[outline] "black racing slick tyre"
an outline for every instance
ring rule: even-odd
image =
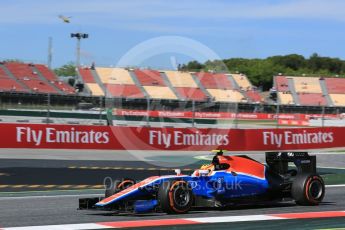
[[[298,205],[318,205],[323,200],[325,193],[325,185],[323,180],[319,175],[315,174],[301,174],[296,176],[295,180],[293,182],[291,192],[292,197]]]
[[[191,189],[187,182],[182,180],[177,181],[167,181],[161,184],[159,188],[157,197],[162,211],[169,214],[180,214],[187,213],[191,209],[193,202],[193,194]]]
[[[121,180],[115,180],[110,182],[112,183],[106,184],[105,197],[109,197],[135,184],[134,180],[130,179],[125,179]]]

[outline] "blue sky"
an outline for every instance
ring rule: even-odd
[[[0,59],[15,58],[35,62],[46,62],[47,56],[48,37],[53,37],[53,66],[56,67],[75,60],[75,49],[76,41],[68,36],[72,32],[84,32],[90,34],[90,38],[82,42],[82,64],[89,64],[93,61],[102,66],[116,65],[130,50],[139,45],[150,39],[154,43],[147,52],[153,52],[153,56],[148,55],[138,60],[127,61],[127,65],[137,65],[155,68],[173,68],[178,63],[182,63],[192,59],[204,60],[215,57],[224,58],[239,57],[252,58],[263,58],[269,56],[296,53],[308,56],[315,52],[325,56],[339,57],[345,59],[345,13],[345,0],[208,0],[128,0],[124,1],[110,0],[36,0],[32,1],[22,0],[2,0],[0,10],[0,31],[1,35],[0,52]],[[179,44],[166,44],[167,49],[156,44],[161,44],[160,39],[167,39],[163,36],[176,36],[167,38],[171,40],[182,38]],[[180,43],[187,42],[184,47],[198,49],[202,46],[201,56],[183,50]],[[72,16],[70,24],[63,23],[57,15]],[[204,48],[216,55],[203,55]]]

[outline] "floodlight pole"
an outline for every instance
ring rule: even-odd
[[[76,66],[79,67],[80,65],[80,46],[81,40],[79,37],[77,40],[76,56]]]
[[[80,67],[80,53],[81,39],[86,39],[90,36],[89,35],[85,33],[81,33],[77,32],[79,33],[71,33],[71,38],[74,38],[74,36],[77,40],[76,57],[76,66],[77,68]]]
[[[49,69],[53,68],[52,67],[52,37],[49,37],[48,40],[48,57],[47,64]]]

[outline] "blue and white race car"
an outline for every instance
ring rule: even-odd
[[[222,149],[217,151],[211,163],[195,170],[192,175],[183,175],[179,170],[175,170],[177,175],[153,176],[137,183],[130,179],[120,180],[107,187],[104,197],[79,199],[79,209],[99,209],[117,212],[132,212],[139,213],[157,211],[168,213],[186,213],[192,209],[200,207],[227,207],[240,204],[255,204],[274,201],[278,202],[287,199],[293,200],[300,205],[317,205],[322,201],[325,194],[325,186],[323,180],[316,172],[316,156],[309,156],[307,152],[266,152],[266,165],[244,155],[234,156],[224,156]],[[288,162],[294,162],[296,169],[289,169]]]

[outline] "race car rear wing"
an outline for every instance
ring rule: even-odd
[[[266,162],[268,166],[276,172],[280,174],[282,174],[287,173],[288,169],[288,164],[289,162],[293,162],[297,168],[298,172],[312,173],[316,173],[316,156],[311,156],[306,152],[266,152]]]

